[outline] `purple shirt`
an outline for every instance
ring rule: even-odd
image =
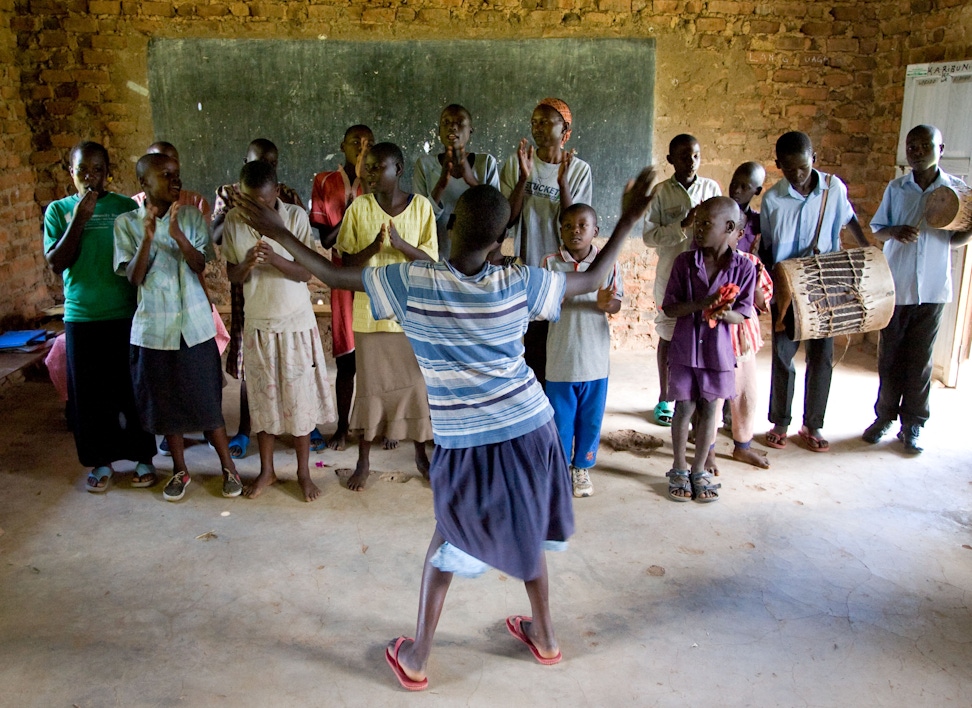
[[[663,308],[676,303],[697,301],[716,293],[723,284],[734,283],[739,286],[740,292],[731,309],[748,318],[754,316],[753,298],[756,281],[756,270],[751,261],[733,250],[730,264],[718,273],[710,285],[706,279],[703,251],[696,249],[681,254],[675,259],[663,303]],[[703,318],[701,311],[677,319],[669,351],[669,362],[683,366],[721,371],[732,371],[736,363],[729,326],[721,320],[713,329]]]
[[[750,253],[757,254],[753,246],[761,231],[760,216],[759,212],[748,206],[744,211],[747,218],[747,224],[737,246],[737,250]]]

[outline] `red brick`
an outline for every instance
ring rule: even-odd
[[[121,9],[119,0],[89,0],[88,7],[89,13],[94,15],[107,14],[119,14]]]
[[[597,5],[598,9],[603,12],[611,12],[630,13],[632,9],[631,0],[598,0]]]
[[[64,83],[74,80],[72,75],[69,71],[55,70],[42,70],[39,77],[41,81],[49,84]]]
[[[229,8],[227,5],[220,3],[214,4],[201,4],[196,6],[196,14],[200,17],[204,18],[225,16],[225,15],[229,14]]]
[[[808,22],[802,25],[801,30],[802,33],[808,36],[831,36],[834,32],[834,25],[830,22]]]
[[[828,99],[830,94],[829,88],[821,87],[798,87],[796,90],[796,94],[799,98],[817,101],[823,101]]]
[[[665,15],[676,14],[678,7],[678,0],[653,0],[652,6],[655,13]]]
[[[831,38],[826,41],[827,50],[830,52],[855,52],[859,51],[859,43],[857,39],[849,38]]]
[[[128,41],[126,37],[117,35],[108,35],[98,34],[91,37],[91,42],[92,48],[99,49],[125,49],[128,45]]]
[[[786,107],[785,112],[787,116],[796,116],[813,117],[818,114],[818,106],[812,105],[794,104]]]
[[[82,50],[82,59],[85,64],[110,64],[115,60],[115,55],[112,51],[98,50]]]
[[[725,20],[721,18],[700,18],[696,20],[696,30],[702,32],[721,32],[725,30],[727,25]]]
[[[750,32],[754,34],[774,34],[778,32],[780,28],[780,23],[778,22],[765,20],[754,20],[750,22]]]
[[[797,70],[783,69],[779,69],[773,72],[772,80],[777,83],[802,83],[804,79],[804,72]]]
[[[75,80],[82,83],[97,84],[110,84],[110,77],[107,71],[87,69],[74,69],[71,74]]]
[[[395,10],[391,8],[377,8],[369,7],[363,11],[361,19],[362,23],[383,24],[393,24],[395,17]]]

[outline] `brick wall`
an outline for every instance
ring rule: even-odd
[[[22,327],[19,317],[29,316],[49,302],[38,222],[40,213],[34,194],[35,176],[30,166],[31,150],[31,137],[21,93],[21,76],[17,64],[17,39],[11,27],[13,3],[8,0],[0,0],[0,329]]]
[[[356,39],[602,37],[654,37],[657,41],[656,111],[654,156],[663,163],[669,138],[679,132],[693,132],[703,144],[703,172],[726,186],[734,165],[753,158],[770,166],[769,184],[779,177],[772,165],[774,140],[785,130],[802,129],[814,138],[820,167],[834,171],[846,182],[863,222],[871,215],[892,172],[904,67],[910,61],[971,57],[968,8],[963,0],[868,1],[624,0],[457,0],[268,2],[92,0],[17,0],[14,11],[3,10],[16,34],[24,100],[33,128],[33,162],[37,173],[36,199],[42,205],[67,193],[69,183],[60,163],[67,148],[83,136],[102,141],[111,151],[119,190],[135,191],[133,163],[153,137],[148,99],[140,88],[147,85],[146,48],[150,37],[255,37]],[[623,255],[629,297],[624,311],[613,319],[617,344],[631,346],[651,344],[653,253],[634,240]],[[524,106],[524,125],[531,106]]]

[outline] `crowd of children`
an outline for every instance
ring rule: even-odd
[[[590,166],[565,147],[575,125],[567,103],[550,97],[537,104],[531,118],[532,144],[524,138],[501,168],[494,156],[469,151],[474,119],[465,106],[449,104],[439,118],[442,151],[417,160],[413,194],[402,187],[405,155],[362,124],[349,127],[340,146],[345,162],[314,177],[308,211],[294,189],[277,182],[278,147],[263,137],[250,143],[238,181],[218,188],[212,213],[202,195],[182,189],[178,150],[168,142],[153,143],[135,167],[141,191],[131,199],[109,191],[110,161],[104,146],[86,140],[69,153],[76,194],[49,204],[44,221],[45,258],[64,279],[68,413],[89,492],[108,490],[115,460],[134,460],[133,487],[157,484],[155,435],[173,463],[162,497],[181,500],[192,478],[186,466],[184,434],[202,430],[220,459],[223,495],[256,497],[277,480],[273,455],[276,436],[292,436],[297,453],[297,479],[306,502],[322,493],[310,476],[310,449],[344,449],[354,432],[359,462],[346,487],[357,492],[368,484],[372,446],[413,442],[417,468],[431,483],[437,525],[426,557],[416,634],[390,642],[385,657],[405,689],[423,689],[435,627],[453,574],[475,576],[491,566],[524,580],[533,615],[508,617],[507,628],[544,665],[560,661],[548,604],[544,549],[562,548],[573,530],[572,497],[590,497],[608,386],[611,315],[620,311],[625,288],[616,260],[627,234],[636,226],[658,257],[654,274],[659,392],[653,420],[672,429],[674,456],[667,493],[673,501],[713,502],[720,497],[713,443],[721,419],[732,429],[734,459],[763,469],[771,465],[766,453],[753,447],[757,394],[756,355],[763,343],[757,315],[773,312],[768,447],[782,449],[788,441],[798,348],[773,297],[772,267],[785,260],[839,249],[844,226],[862,243],[867,242],[841,179],[815,169],[816,156],[809,135],[788,131],[776,143],[774,158],[783,177],[764,193],[765,167],[754,161],[735,169],[725,197],[716,181],[698,175],[702,150],[696,137],[681,133],[670,141],[667,158],[675,173],[658,184],[652,167],[628,185],[615,231],[600,250]],[[877,444],[898,417],[905,451],[917,455],[919,431],[929,417],[931,354],[945,302],[951,298],[950,252],[972,239],[972,233],[932,229],[921,216],[929,190],[962,182],[939,169],[943,138],[933,126],[917,126],[906,137],[911,173],[890,183],[871,225],[891,267],[897,292],[894,318],[881,337],[876,418],[862,438]],[[223,420],[218,318],[202,276],[216,244],[222,251],[231,288],[231,328],[225,371],[241,381],[239,431],[229,439]],[[823,432],[833,361],[833,339],[807,340],[805,398],[799,438],[811,452],[830,450]],[[331,287],[332,343],[337,369],[335,412],[321,340],[306,284],[313,275]],[[259,440],[260,474],[244,487],[233,460],[246,455],[252,430]],[[336,419],[337,429],[327,441],[316,428]],[[499,247],[509,237],[516,256],[503,258]],[[312,228],[331,259],[318,254]],[[694,434],[695,453],[690,464],[686,447]]]

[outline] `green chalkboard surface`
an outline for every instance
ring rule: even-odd
[[[237,180],[248,143],[256,137],[268,137],[280,147],[280,179],[296,189],[307,202],[314,173],[335,168],[344,158],[338,149],[346,127],[360,122],[370,125],[379,141],[394,141],[404,150],[407,166],[404,184],[409,185],[412,166],[423,152],[440,152],[437,129],[440,110],[451,102],[463,104],[472,112],[475,131],[470,149],[492,153],[501,163],[513,153],[520,137],[530,137],[529,122],[535,103],[547,96],[559,97],[570,105],[575,120],[569,145],[592,166],[595,204],[605,235],[616,221],[623,183],[651,159],[654,75],[654,40],[570,39],[359,42],[320,40],[154,39],[148,49],[150,99],[156,139],[169,141],[179,147],[185,186],[211,196],[219,185]]]

